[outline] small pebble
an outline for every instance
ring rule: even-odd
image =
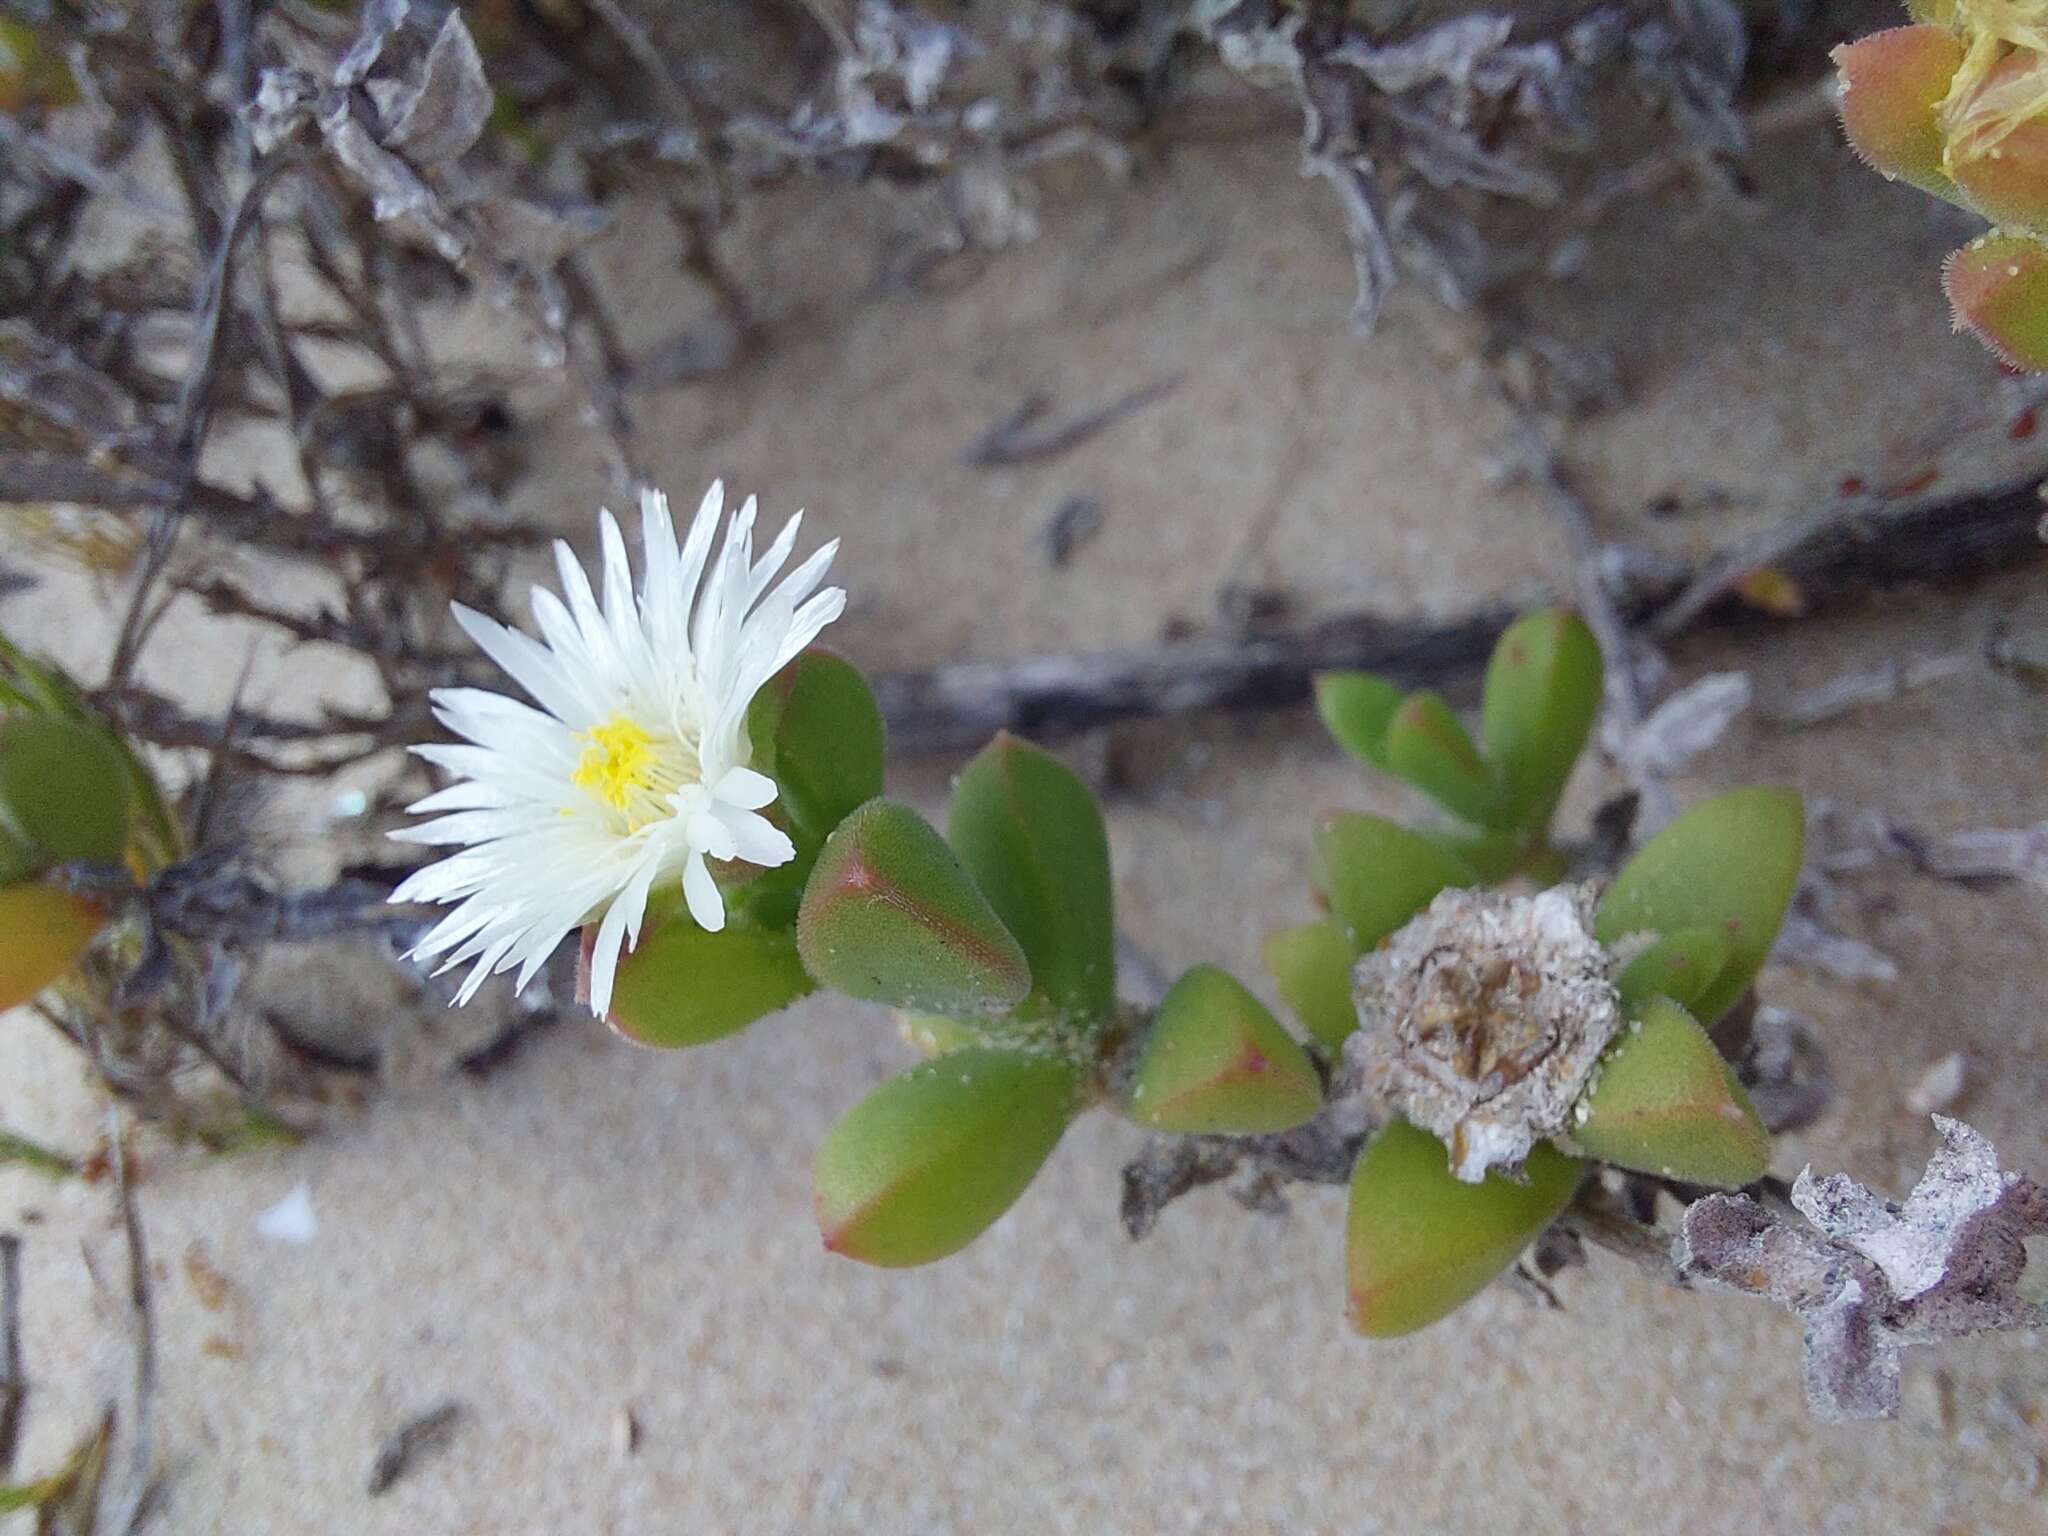
[[[1962,1052],[1952,1052],[1938,1060],[1925,1070],[1906,1096],[1908,1105],[1916,1114],[1926,1115],[1947,1110],[1955,1105],[1961,1097],[1965,1086],[1967,1064]]]

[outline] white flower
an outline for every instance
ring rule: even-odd
[[[838,547],[829,542],[770,590],[794,546],[802,515],[794,516],[758,562],[753,557],[754,498],[733,517],[716,558],[706,561],[723,511],[723,483],[712,484],[679,550],[665,496],[642,493],[643,582],[636,598],[624,540],[610,512],[601,513],[603,603],[565,542],[555,545],[564,600],[537,586],[531,599],[540,642],[456,604],[457,623],[540,707],[471,687],[435,691],[436,717],[468,745],[420,745],[415,752],[463,779],[409,808],[438,818],[392,834],[401,840],[461,849],[412,875],[393,893],[393,902],[458,903],[413,949],[416,957],[444,956],[441,971],[474,962],[455,1000],[466,1003],[489,974],[517,967],[522,989],[570,931],[598,920],[590,966],[589,1005],[605,1017],[621,950],[636,944],[650,893],[680,879],[690,916],[710,932],[724,927],[725,907],[706,860],[739,860],[771,868],[795,857],[790,839],[759,812],[777,797],[775,782],[749,767],[746,713],[755,694],[844,610],[843,589],[817,590]]]

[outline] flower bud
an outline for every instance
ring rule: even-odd
[[[1476,1185],[1453,1178],[1442,1143],[1425,1131],[1396,1120],[1378,1132],[1360,1155],[1351,1183],[1346,1255],[1351,1323],[1359,1332],[1377,1338],[1412,1333],[1449,1314],[1498,1276],[1564,1210],[1577,1188],[1585,1166],[1544,1143],[1534,1147],[1524,1167],[1522,1183],[1495,1173]]]
[[[946,1053],[883,1084],[841,1119],[818,1149],[814,1173],[818,1221],[827,1249],[872,1265],[903,1268],[931,1262],[963,1248],[996,1221],[1029,1185],[1081,1105],[1083,1073],[1070,1059],[1054,1054],[971,1047]]]
[[[1303,1051],[1267,1009],[1231,975],[1213,966],[1199,966],[1185,974],[1159,1004],[1143,1048],[1125,1090],[1125,1109],[1132,1119],[1157,1130],[1180,1133],[1251,1135],[1287,1130],[1311,1118],[1322,1105],[1321,1081]]]
[[[1767,1171],[1771,1141],[1744,1089],[1699,1025],[1680,1005],[1661,997],[1652,999],[1609,1049],[1577,1110],[1569,1138],[1575,1150],[1624,1168],[1733,1190],[1752,1183]]]

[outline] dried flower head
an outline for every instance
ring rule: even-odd
[[[1559,886],[1531,897],[1463,888],[1444,891],[1425,911],[1357,964],[1353,990],[1361,1027],[1347,1042],[1345,1056],[1369,1096],[1445,1141],[1457,1178],[1478,1183],[1491,1167],[1517,1168],[1538,1141],[1563,1131],[1601,1053],[1622,1023],[1612,979],[1615,958],[1592,937],[1593,887]]]
[[[437,717],[467,744],[420,746],[419,755],[463,777],[410,809],[437,818],[393,836],[461,850],[411,876],[392,900],[458,904],[416,947],[415,955],[444,957],[442,969],[474,962],[456,1000],[465,1002],[492,972],[517,967],[522,988],[563,938],[583,922],[599,923],[590,957],[589,1006],[606,1015],[620,952],[636,943],[651,893],[680,884],[688,911],[706,931],[724,927],[724,902],[708,862],[737,861],[773,868],[795,856],[788,834],[760,813],[778,798],[778,786],[751,766],[745,719],[752,697],[843,611],[844,591],[819,587],[838,545],[828,543],[777,583],[794,547],[801,517],[792,518],[758,561],[752,552],[756,503],[749,497],[711,548],[723,514],[723,486],[714,482],[679,546],[664,496],[648,491],[641,500],[644,577],[636,594],[623,535],[608,511],[601,516],[602,601],[565,543],[556,550],[565,602],[541,587],[532,595],[539,642],[458,605],[454,615],[465,631],[540,707],[476,688],[443,689],[433,695]]]

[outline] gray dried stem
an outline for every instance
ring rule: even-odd
[[[1309,700],[1315,672],[1346,668],[1376,671],[1407,687],[1442,686],[1475,679],[1513,613],[1498,609],[1436,624],[1371,613],[1336,614],[1293,625],[1097,653],[1068,653],[883,674],[874,680],[897,751],[938,752],[971,748],[1001,728],[1041,737],[1071,734],[1128,720],[1218,711],[1296,708]],[[2031,474],[1979,491],[1906,503],[1848,507],[1800,519],[1800,537],[1783,541],[1774,564],[1798,585],[1809,616],[1851,606],[1875,592],[1926,583],[1963,582],[2041,562],[2039,476]],[[1630,594],[1616,609],[1625,629],[1638,626],[1696,578],[1683,567]],[[1727,593],[1692,613],[1684,632],[1760,628],[1774,622]]]

